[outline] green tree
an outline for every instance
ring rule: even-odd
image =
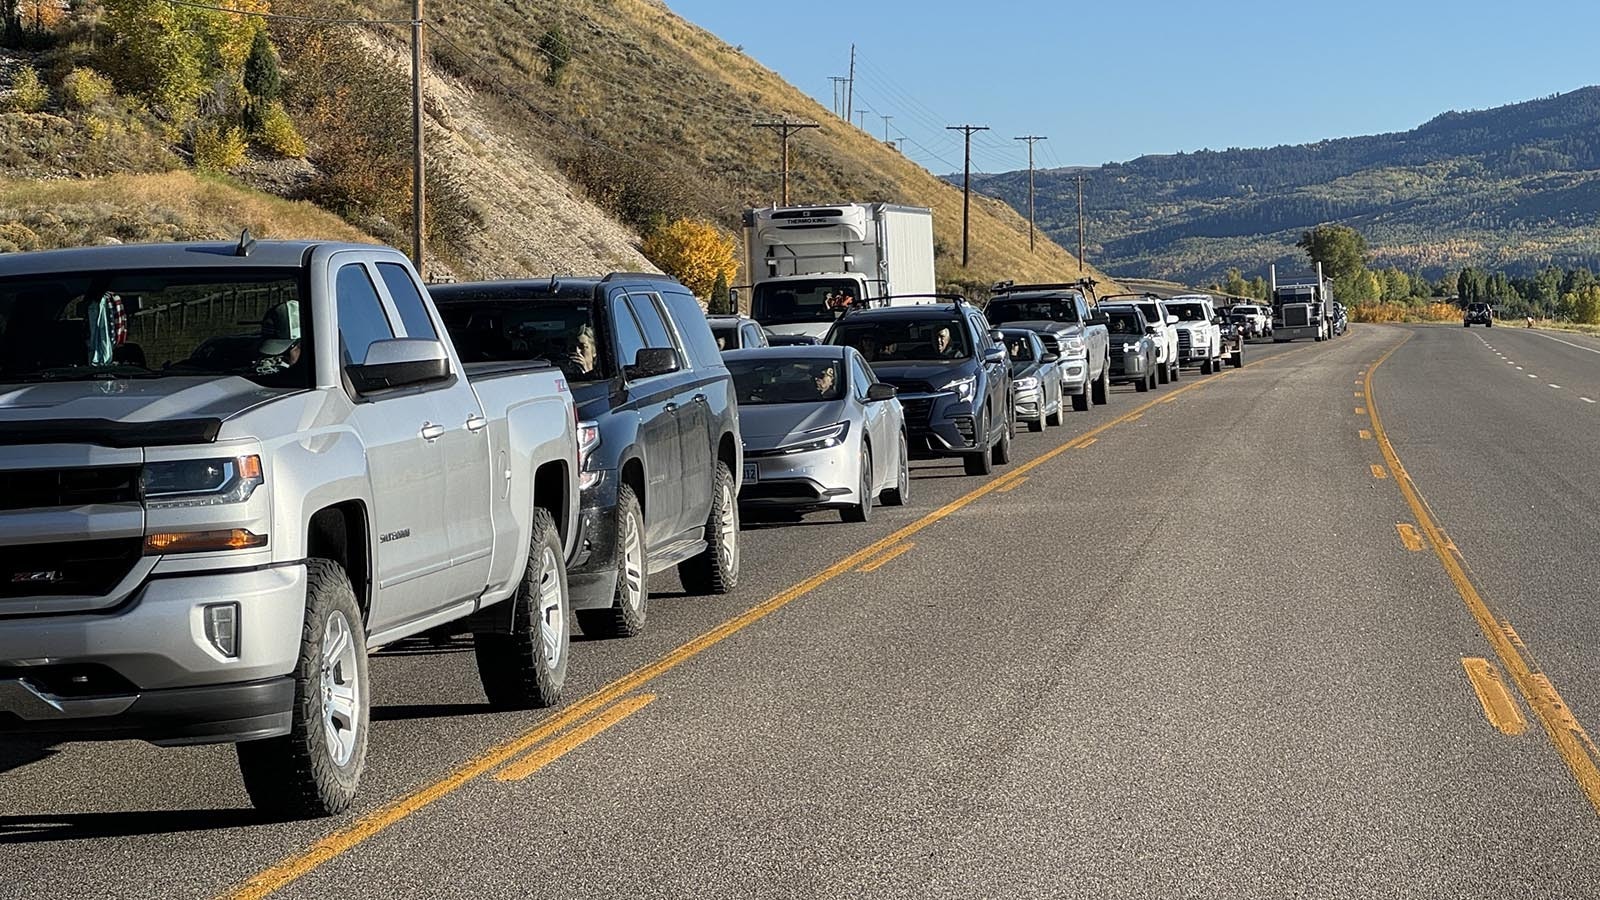
[[[716,274],[716,279],[710,294],[707,309],[708,314],[721,315],[733,314],[737,311],[734,307],[727,272],[719,269]]]
[[[1349,226],[1334,224],[1324,224],[1304,233],[1297,243],[1298,247],[1306,252],[1311,261],[1322,265],[1325,276],[1336,282],[1343,280],[1351,284],[1364,269],[1368,246],[1364,237],[1357,231]]]
[[[1570,294],[1579,294],[1598,283],[1593,273],[1586,266],[1565,272],[1561,285],[1561,292],[1564,297]]]
[[[1562,299],[1562,313],[1575,322],[1585,324],[1600,324],[1600,284],[1590,284],[1578,290],[1565,294]]]
[[[1235,296],[1247,296],[1249,292],[1249,284],[1244,278],[1240,269],[1236,268],[1227,268],[1225,275],[1225,279],[1221,287],[1224,293]]]
[[[1380,274],[1382,284],[1381,293],[1381,299],[1385,301],[1401,301],[1407,299],[1411,296],[1412,285],[1410,276],[1398,267],[1391,266],[1383,270]]]
[[[105,24],[112,41],[107,52],[113,62],[112,73],[121,86],[144,96],[174,121],[183,122],[192,116],[197,101],[211,89],[212,82],[220,76],[237,80],[262,23],[257,17],[175,5],[164,0],[104,0]],[[266,12],[267,0],[234,0],[233,8],[245,12]]]
[[[572,50],[563,30],[558,26],[553,26],[542,35],[537,44],[539,51],[546,57],[547,67],[545,82],[552,87],[559,86],[571,61]]]
[[[251,132],[261,132],[266,116],[266,111],[281,96],[282,82],[277,57],[265,29],[257,29],[243,67],[242,82],[249,99],[244,110],[245,124]]]

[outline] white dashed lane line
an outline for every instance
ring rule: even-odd
[[[1591,404],[1597,403],[1595,400],[1588,397],[1580,397],[1581,401]]]
[[[1556,389],[1560,389],[1562,387],[1558,384],[1552,383],[1547,383],[1549,387]]]

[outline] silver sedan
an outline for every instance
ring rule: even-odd
[[[893,387],[877,381],[861,355],[851,347],[820,345],[729,351],[722,357],[735,382],[745,460],[740,502],[743,507],[803,511],[836,507],[848,523],[868,520],[875,498],[890,506],[903,505],[910,497],[908,449],[903,412]]]

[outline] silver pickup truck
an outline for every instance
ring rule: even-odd
[[[256,806],[281,815],[330,815],[350,805],[365,765],[369,715],[368,651],[454,620],[474,632],[480,677],[491,703],[520,707],[557,703],[567,668],[569,622],[565,568],[577,512],[577,442],[573,401],[560,371],[541,362],[463,365],[407,258],[388,248],[348,244],[253,241],[245,234],[238,242],[101,247],[0,256],[0,739],[24,733],[56,740],[141,739],[162,745],[235,742],[245,785]]]

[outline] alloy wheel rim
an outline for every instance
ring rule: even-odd
[[[623,574],[623,602],[629,608],[635,610],[641,609],[643,604],[644,578],[643,553],[637,522],[631,517],[627,517],[625,527]]]
[[[336,610],[329,614],[324,629],[322,645],[320,683],[323,696],[323,722],[328,751],[335,764],[341,768],[347,765],[355,754],[360,730],[360,689],[357,652],[350,623],[342,612]]]
[[[553,669],[559,665],[564,650],[566,633],[566,619],[562,605],[562,594],[559,574],[561,562],[551,548],[544,547],[541,558],[541,577],[538,589],[538,600],[541,642],[546,663]]]
[[[737,572],[739,562],[737,505],[733,497],[731,488],[725,483],[720,487],[721,499],[721,507],[718,525],[721,544],[725,548],[728,572]]]

